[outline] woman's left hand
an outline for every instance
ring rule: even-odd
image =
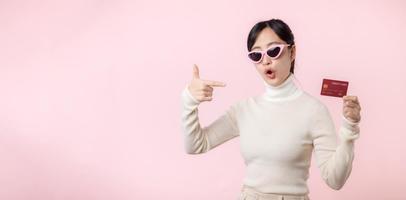
[[[344,96],[343,99],[343,114],[345,118],[351,122],[356,123],[358,123],[361,119],[360,113],[361,109],[360,104],[358,100],[357,96]]]

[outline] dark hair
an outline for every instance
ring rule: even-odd
[[[272,20],[258,22],[258,23],[254,25],[249,33],[247,43],[248,52],[249,50],[250,52],[260,32],[267,27],[271,28],[278,36],[278,37],[284,41],[288,44],[293,45],[295,44],[294,40],[294,36],[291,30],[287,24],[281,20],[279,19],[270,19]],[[293,60],[291,64],[290,72],[294,74],[294,68],[295,60]],[[291,45],[290,48],[292,47]]]

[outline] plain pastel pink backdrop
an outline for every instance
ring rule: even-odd
[[[214,101],[201,104],[199,110],[201,125],[207,125],[221,115],[229,105],[241,99],[262,93],[264,89],[261,78],[246,57],[246,37],[251,27],[260,20],[279,18],[289,24],[296,38],[297,50],[296,76],[301,87],[327,104],[338,129],[340,122],[342,99],[319,95],[322,78],[329,78],[350,81],[349,94],[359,96],[362,108],[361,137],[356,141],[355,158],[352,173],[345,186],[339,191],[332,190],[322,181],[320,173],[313,160],[308,182],[311,199],[381,199],[398,200],[405,199],[406,175],[404,114],[406,110],[406,59],[405,54],[406,38],[406,3],[400,0],[378,1],[192,1],[183,0],[165,1],[129,0],[21,1],[2,0],[0,7],[0,199],[11,200],[96,200],[113,199],[117,200],[194,199],[237,199],[246,169],[239,151],[239,139],[235,138],[203,155],[187,155],[184,150],[180,119],[180,93],[192,76],[193,63],[199,64],[202,78],[227,82],[227,87],[215,89]]]

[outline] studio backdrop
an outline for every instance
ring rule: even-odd
[[[323,78],[349,81],[348,94],[358,96],[362,107],[360,128],[361,134],[355,145],[355,157],[351,175],[342,190],[333,190],[324,183],[313,159],[308,182],[311,199],[351,200],[368,199],[406,200],[405,152],[406,72],[406,3],[400,0],[354,1],[264,1],[187,1],[108,0],[24,1],[1,0],[0,5],[0,200],[128,200],[189,199],[198,200],[215,199],[220,200],[237,199],[245,173],[245,165],[240,153],[239,138],[235,138],[204,154],[192,155],[186,153],[181,125],[181,92],[192,79],[193,64],[198,64],[201,78],[225,82],[228,86],[214,90],[214,100],[199,105],[200,124],[207,126],[227,110],[229,106],[245,98],[257,95],[264,91],[263,80],[247,57],[246,39],[252,26],[259,21],[278,18],[286,22],[294,32],[297,51],[295,74],[298,86],[327,105],[337,129],[341,125],[342,99],[319,95]]]

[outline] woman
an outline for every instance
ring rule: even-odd
[[[253,62],[257,70],[264,81],[265,92],[261,95],[244,99],[229,107],[225,113],[208,126],[201,128],[198,117],[198,105],[204,101],[212,101],[213,87],[225,87],[224,83],[200,79],[197,66],[194,67],[193,79],[182,92],[182,123],[185,136],[185,145],[187,153],[194,154],[204,153],[225,142],[240,135],[241,150],[247,169],[241,194],[239,199],[309,199],[307,182],[312,153],[314,150],[317,165],[326,184],[333,189],[338,190],[343,187],[351,172],[354,155],[354,141],[359,137],[360,105],[356,96],[343,96],[343,118],[341,127],[339,131],[340,143],[337,142],[336,131],[327,107],[321,102],[296,86],[293,79],[296,48],[293,35],[288,25],[277,18],[257,23],[250,31],[247,42],[248,56]]]

